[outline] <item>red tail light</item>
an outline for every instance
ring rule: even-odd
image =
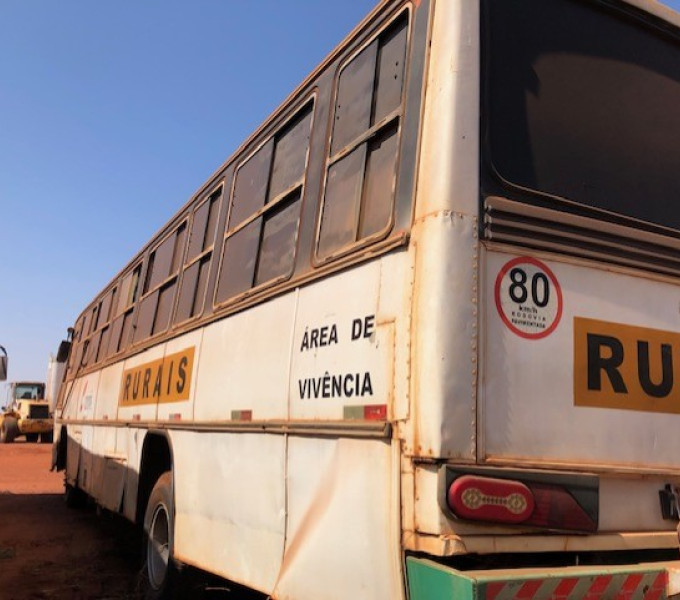
[[[534,511],[534,499],[528,487],[519,482],[509,480],[481,477],[470,475],[464,475],[454,480],[448,491],[448,504],[455,514],[462,518],[474,520],[514,523],[520,523],[526,521]]]
[[[591,532],[597,530],[597,523],[563,486],[530,481],[522,482],[514,480],[488,477],[466,474],[457,477],[450,482],[446,495],[446,502],[449,508],[458,518],[477,521],[525,525],[567,531]]]
[[[537,526],[563,530],[590,531],[597,531],[597,525],[569,493],[563,487],[533,483],[530,486],[534,496],[536,505],[534,512],[527,523]]]

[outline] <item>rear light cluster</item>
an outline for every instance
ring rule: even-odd
[[[593,532],[597,530],[598,516],[598,489],[597,480],[589,475],[575,481],[574,476],[542,475],[522,477],[522,481],[476,474],[459,474],[448,467],[444,467],[446,509],[459,518],[467,520],[530,526],[564,531]]]

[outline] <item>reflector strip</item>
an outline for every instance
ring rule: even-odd
[[[172,420],[177,420],[175,421],[181,420],[182,415],[180,414],[182,413],[173,413],[169,415],[169,419]]]
[[[387,409],[386,405],[368,405],[364,407],[364,418],[367,420],[385,420],[387,417]]]
[[[556,598],[568,598],[574,588],[579,580],[576,578],[570,578],[568,579],[564,579],[558,584],[553,592]]]
[[[645,600],[657,600],[660,598],[667,598],[666,592],[668,585],[668,573],[664,571],[657,576],[654,582],[645,595],[644,593]]]
[[[662,600],[668,599],[669,574],[665,567],[658,565],[632,565],[585,567],[547,567],[543,569],[532,569],[528,572],[517,569],[470,571],[460,571],[428,559],[407,556],[406,560],[410,600],[430,600],[434,598],[450,600],[550,600]]]
[[[387,405],[348,405],[343,407],[343,418],[347,420],[387,420]]]
[[[232,410],[231,413],[231,419],[241,421],[252,421],[252,410]]]
[[[607,574],[562,578],[555,577],[527,580],[499,581],[480,584],[484,591],[478,597],[488,600],[598,600],[605,598],[621,600],[658,600],[667,598],[666,591],[668,580],[667,571],[658,572]]]
[[[519,600],[531,599],[538,591],[544,584],[546,582],[539,580],[534,581],[528,581],[522,585],[522,586],[515,597]]]
[[[612,576],[606,575],[597,577],[589,589],[587,594],[583,600],[595,600],[601,598],[609,585],[612,581]]]

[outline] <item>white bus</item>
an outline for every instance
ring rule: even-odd
[[[651,0],[385,0],[369,15],[214,174],[78,317],[56,421],[57,466],[65,470],[68,493],[85,492],[100,505],[146,527],[151,597],[169,597],[182,564],[197,567],[281,600],[366,600],[477,598],[665,598],[680,591],[675,575],[680,460],[680,16]]]

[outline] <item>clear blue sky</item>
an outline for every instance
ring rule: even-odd
[[[111,3],[86,0],[0,0],[0,331],[0,342],[10,353],[10,379],[44,379],[48,358],[87,303],[217,168],[375,4],[378,0],[192,0],[119,0]],[[680,9],[680,0],[668,3]]]
[[[0,0],[0,317],[0,342],[10,354],[10,379],[45,379],[48,356],[53,353],[80,311],[244,140],[376,4],[378,0],[249,0],[159,0],[99,2],[88,0]]]

